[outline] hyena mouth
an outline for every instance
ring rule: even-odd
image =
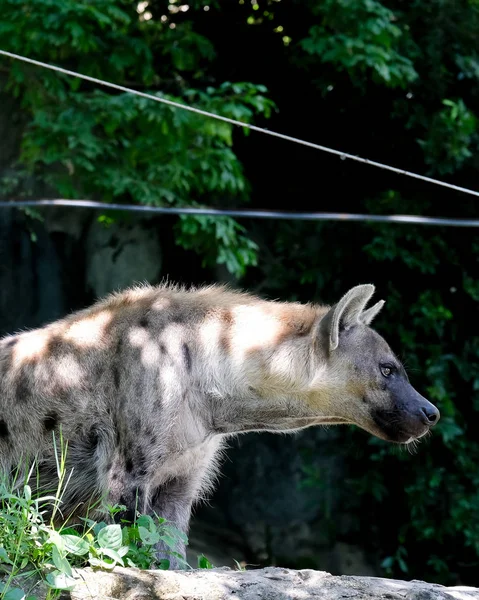
[[[429,432],[430,428],[422,423],[413,419],[406,417],[395,411],[376,411],[372,416],[374,422],[378,430],[374,434],[386,441],[397,443],[408,443],[414,440],[421,438]]]

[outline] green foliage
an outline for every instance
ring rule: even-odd
[[[320,22],[309,29],[309,36],[299,41],[303,50],[312,55],[317,55],[321,62],[330,63],[340,70],[346,70],[355,82],[363,81],[365,76],[371,77],[376,81],[394,87],[398,86],[405,87],[417,78],[412,60],[400,52],[400,45],[403,31],[396,23],[398,16],[380,2],[373,0],[324,0],[315,3],[314,12]]]
[[[446,174],[453,173],[471,158],[477,149],[477,119],[473,112],[466,107],[462,99],[455,100],[443,99],[444,108],[434,115],[427,138],[419,141],[424,151],[426,164],[430,165],[432,173]]]
[[[34,594],[39,577],[50,588],[49,597],[55,597],[59,590],[72,590],[76,584],[74,569],[88,566],[110,570],[118,565],[147,569],[169,569],[169,559],[156,559],[154,546],[160,541],[164,542],[184,566],[188,567],[185,559],[174,550],[178,541],[188,542],[186,536],[174,526],[161,517],[152,518],[148,515],[138,515],[133,523],[111,524],[84,519],[84,525],[57,529],[45,519],[45,514],[61,505],[61,498],[65,483],[68,479],[64,470],[65,458],[59,458],[60,478],[59,488],[54,495],[34,496],[28,483],[20,485],[3,480],[0,484],[0,567],[4,580],[0,589],[0,597],[5,600],[24,599],[29,594]],[[211,562],[202,554],[198,559],[198,568],[212,568]],[[126,509],[123,505],[107,506],[110,517]],[[35,596],[29,595],[30,600],[34,600]],[[66,449],[62,453],[62,457],[66,456]]]
[[[247,200],[247,184],[241,164],[233,150],[233,125],[128,94],[107,93],[81,81],[13,62],[9,70],[9,89],[20,99],[29,118],[25,127],[21,155],[23,167],[65,198],[96,198],[100,200],[154,205],[193,206],[203,203],[211,204]],[[250,123],[256,115],[270,116],[273,104],[265,95],[266,87],[246,82],[212,84],[202,76],[202,68],[216,57],[211,41],[194,31],[193,21],[183,21],[172,28],[160,19],[143,20],[132,3],[119,0],[102,0],[93,4],[75,0],[59,4],[50,0],[39,0],[29,3],[28,11],[19,10],[19,0],[5,0],[0,23],[0,44],[4,49],[52,62],[86,74],[146,91],[157,96]],[[229,226],[226,246],[212,219],[200,221],[197,229],[191,228],[192,217],[178,225],[178,242],[205,255],[207,264],[222,263],[237,277],[243,275],[245,267],[256,263],[255,247],[240,234],[241,228],[233,222]],[[195,239],[188,237],[194,229]]]

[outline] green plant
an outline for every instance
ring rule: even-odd
[[[61,510],[61,499],[68,483],[68,475],[65,470],[67,446],[63,441],[59,450],[55,447],[57,462],[58,486],[54,493],[46,495],[34,495],[28,482],[37,472],[35,462],[26,473],[22,482],[19,478],[19,469],[11,482],[3,476],[0,487],[0,570],[4,575],[0,590],[0,598],[7,600],[34,599],[35,588],[41,580],[49,587],[47,598],[53,598],[62,590],[72,590],[76,584],[75,569],[87,566],[110,570],[118,565],[127,567],[169,569],[169,559],[158,560],[155,555],[155,546],[161,539],[185,567],[189,567],[184,557],[173,551],[179,538],[187,544],[186,536],[162,517],[137,514],[133,524],[123,520],[120,525],[84,518],[81,523],[55,528],[53,523],[56,512]],[[111,519],[124,510],[124,505],[105,505],[104,509]],[[203,555],[198,558],[198,568],[212,568],[211,562]]]

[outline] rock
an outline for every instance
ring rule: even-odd
[[[409,582],[382,578],[351,576],[333,576],[323,571],[270,568],[240,572],[226,568],[220,569],[185,571],[142,571],[134,569],[115,568],[112,572],[96,571],[84,569],[75,572],[78,582],[72,592],[62,594],[61,598],[75,600],[261,600],[468,600],[479,600],[479,589],[468,587],[447,587],[415,580]],[[34,592],[43,600],[45,591],[38,589]]]
[[[155,228],[138,220],[130,222],[117,221],[106,226],[96,221],[92,225],[87,237],[86,261],[87,284],[97,299],[113,291],[117,291],[138,283],[150,282],[157,283],[161,268],[161,248]]]
[[[34,221],[28,222],[24,216],[15,209],[3,209],[0,221],[0,334],[13,332],[21,328],[36,327],[63,316],[66,311],[63,295],[62,274],[62,266],[54,244],[41,224]]]

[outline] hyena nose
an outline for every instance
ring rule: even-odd
[[[421,412],[422,412],[425,418],[425,424],[432,426],[436,424],[440,418],[440,414],[438,409],[431,404],[421,408]]]

